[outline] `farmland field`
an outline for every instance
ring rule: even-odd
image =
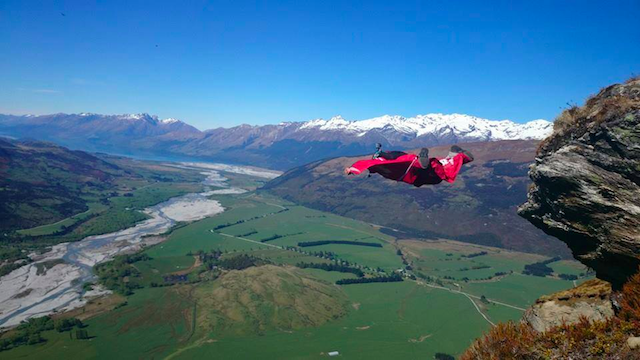
[[[322,359],[331,351],[338,351],[346,359],[431,358],[437,352],[457,355],[495,322],[520,319],[524,309],[542,295],[572,287],[574,283],[554,277],[536,277],[521,274],[525,265],[547,259],[541,256],[441,239],[398,240],[380,232],[377,226],[296,205],[261,193],[250,192],[238,195],[212,195],[226,208],[223,213],[174,229],[163,242],[143,251],[150,259],[133,263],[143,287],[127,297],[126,305],[86,321],[91,340],[75,340],[54,331],[43,332],[46,343],[19,347],[2,353],[3,358],[66,358],[71,357],[174,358],[181,359],[211,357],[223,359],[261,358]],[[355,274],[294,267],[299,263],[329,264],[335,262],[345,262],[364,271],[366,278],[400,269],[416,276],[402,282],[335,285],[337,279],[356,278]],[[211,273],[198,259],[197,254],[220,250],[223,260],[246,255],[272,265]],[[300,248],[297,243],[323,240],[377,243],[380,247],[333,244]],[[584,270],[573,262],[562,261],[550,264],[556,272],[579,274]],[[166,279],[185,274],[176,284]]]

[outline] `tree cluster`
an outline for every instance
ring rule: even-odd
[[[287,208],[271,213],[253,217],[247,219],[243,219],[233,222],[229,222],[221,224],[218,225],[213,228],[214,231],[240,224],[251,221],[266,217],[267,216],[275,215],[290,210]]]
[[[301,268],[311,268],[320,269],[326,271],[335,271],[345,273],[352,273],[361,278],[364,276],[364,272],[362,270],[345,265],[334,263],[308,263],[300,262],[295,265]]]
[[[481,251],[481,252],[472,253],[467,255],[463,255],[460,257],[471,258],[472,258],[480,256],[486,255],[489,253],[485,251]]]
[[[355,241],[339,240],[322,240],[318,241],[300,242],[297,245],[300,247],[307,247],[325,245],[331,244],[354,245],[358,246],[377,247],[381,248],[383,246],[379,243],[359,242]]]
[[[140,272],[131,264],[141,261],[152,260],[147,254],[141,253],[137,254],[118,256],[111,261],[94,266],[94,271],[98,276],[99,282],[109,289],[126,296],[133,294],[133,290],[144,287],[135,279],[140,276]]]
[[[41,336],[42,332],[56,329],[59,332],[71,331],[74,328],[82,329],[86,326],[79,319],[71,318],[53,320],[50,316],[43,316],[45,317],[32,318],[26,321],[23,321],[14,331],[11,336],[0,339],[0,351],[9,349],[24,345],[32,345],[47,341]],[[86,333],[86,329],[82,331]]]
[[[282,235],[276,234],[274,234],[274,235],[260,240],[260,242],[266,242],[282,238],[284,237],[297,235],[302,234],[300,231],[299,233],[287,234]]]
[[[402,282],[403,280],[402,275],[395,273],[390,275],[384,276],[379,276],[367,278],[363,277],[364,278],[348,279],[344,279],[336,281],[337,286],[338,285],[360,284],[365,283],[375,283],[398,282]]]
[[[255,230],[251,230],[253,231],[250,231],[246,233],[237,235],[237,236],[242,237],[250,236],[251,235],[259,233]]]
[[[213,270],[217,265],[218,267],[218,262],[219,258],[223,255],[223,252],[219,250],[212,250],[209,252],[205,252],[200,250],[196,253],[200,260],[207,270]],[[188,255],[189,256],[193,255],[190,252]]]
[[[470,267],[472,268],[464,267],[459,269],[458,271],[462,271],[477,270],[490,268],[490,266],[485,264],[481,264],[483,265],[477,265]]]
[[[536,276],[543,277],[553,274],[553,269],[548,266],[547,265],[553,262],[561,260],[561,257],[555,257],[550,259],[543,261],[530,264],[524,266],[523,274]]]
[[[308,255],[321,258],[337,261],[338,259],[335,253],[334,253],[330,251],[306,251],[294,246],[285,246],[284,249],[290,251],[298,252],[299,253]]]
[[[229,258],[223,259],[218,261],[218,266],[225,269],[234,270],[242,270],[251,267],[256,266],[260,264],[260,259],[256,258],[256,257],[244,254],[243,254]]]

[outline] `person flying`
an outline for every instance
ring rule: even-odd
[[[381,151],[381,144],[377,144],[377,150],[372,159],[368,160],[361,160],[344,169],[345,175],[358,175],[367,170],[372,174],[376,173],[388,179],[404,182],[418,187],[428,184],[437,184],[443,181],[453,183],[462,166],[474,160],[473,155],[468,151],[463,149],[456,145],[452,146],[448,155],[443,158],[429,157],[429,148],[422,148],[419,154],[411,154],[400,151],[393,151],[387,152]]]

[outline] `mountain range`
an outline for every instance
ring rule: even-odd
[[[543,139],[551,132],[552,124],[545,120],[536,120],[521,124],[507,120],[495,121],[462,114],[429,114],[412,117],[392,116],[387,115],[366,120],[348,121],[339,116],[327,120],[319,119],[302,122],[285,122],[273,125],[254,126],[245,124],[229,128],[219,128],[203,131],[177,119],[162,119],[146,114],[104,115],[88,113],[72,114],[59,114],[47,115],[0,115],[0,135],[12,137],[51,141],[76,149],[105,152],[118,154],[176,159],[198,159],[254,165],[275,169],[285,170],[324,158],[371,153],[376,142],[386,147],[401,149],[466,142],[525,139]]]

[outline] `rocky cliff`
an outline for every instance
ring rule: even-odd
[[[519,208],[519,214],[547,233],[565,242],[578,260],[595,270],[597,278],[577,287],[541,298],[525,313],[521,322],[500,323],[472,345],[460,358],[464,360],[507,358],[528,359],[603,359],[640,359],[640,275],[638,268],[640,261],[640,76],[623,83],[609,86],[587,100],[584,106],[567,109],[556,120],[553,134],[541,143],[529,174],[534,184],[529,190],[527,202]]]
[[[564,111],[555,122],[553,134],[542,142],[538,150],[535,162],[530,171],[530,176],[534,183],[529,192],[527,202],[519,208],[519,214],[547,233],[558,238],[567,244],[577,259],[595,270],[598,278],[611,282],[614,288],[619,288],[629,277],[637,272],[640,261],[640,77],[625,82],[607,87],[591,98],[581,107],[573,107]]]

